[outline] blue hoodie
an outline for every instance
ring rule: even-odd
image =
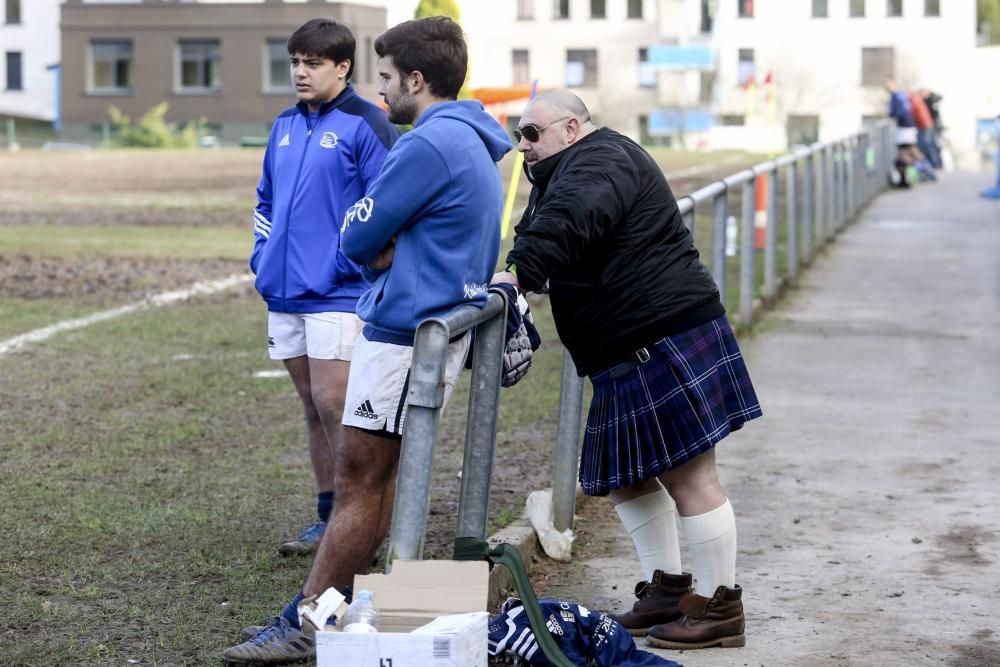
[[[487,285],[495,269],[499,251],[503,192],[497,163],[512,147],[505,130],[475,101],[451,101],[434,104],[421,115],[413,130],[402,137],[391,151],[379,176],[362,199],[346,212],[341,229],[341,249],[349,259],[366,266],[396,237],[392,266],[382,272],[363,267],[373,287],[359,300],[357,313],[366,324],[363,334],[370,340],[411,346],[416,326],[426,318],[441,316],[461,305],[470,304],[483,308],[487,300]]]
[[[311,114],[302,102],[280,114],[273,125],[264,159],[254,218],[255,247],[250,258],[250,268],[256,275],[256,287],[271,311],[295,313],[355,312],[357,301],[368,287],[358,267],[339,252],[339,229],[343,213],[372,185],[399,133],[380,108],[358,96],[350,85],[333,100],[322,104],[317,114]]]

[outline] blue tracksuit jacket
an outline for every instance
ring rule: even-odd
[[[339,227],[345,210],[361,197],[376,179],[399,133],[380,108],[358,96],[350,85],[332,101],[323,104],[317,114],[311,114],[302,102],[280,114],[273,124],[263,164],[262,176],[257,190],[258,204],[254,212],[255,245],[249,262],[256,276],[256,287],[271,311],[296,313],[355,312],[357,301],[368,287],[358,267],[340,252]]]

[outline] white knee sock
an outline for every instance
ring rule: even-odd
[[[670,574],[678,574],[682,573],[678,531],[676,521],[676,506],[665,490],[661,489],[615,505],[615,508],[622,523],[633,539],[646,581],[651,580],[655,570],[659,569]]]
[[[735,584],[735,566],[737,547],[737,533],[734,512],[728,499],[719,507],[706,513],[691,517],[680,517],[680,521],[687,539],[697,594],[708,597],[712,596],[718,586],[723,585],[732,588]]]

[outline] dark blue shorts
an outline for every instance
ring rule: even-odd
[[[747,421],[763,415],[741,353],[730,325],[724,316],[685,332],[664,338],[648,349],[651,358],[622,374],[606,370],[591,376],[593,393],[584,440],[579,479],[586,495],[606,495],[613,489],[627,487],[680,465],[711,448],[729,433],[738,429]]]

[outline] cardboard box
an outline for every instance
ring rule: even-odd
[[[489,568],[487,561],[396,561],[389,575],[378,574],[354,577],[355,592],[365,589],[371,591],[379,616],[379,633],[358,634],[329,631],[317,632],[317,667],[486,667],[488,651],[488,618],[487,607]]]
[[[380,632],[371,634],[358,634],[338,632],[317,632],[317,667],[486,667],[488,656],[488,630],[489,614],[484,611],[464,614],[441,616],[430,623],[409,633]]]

